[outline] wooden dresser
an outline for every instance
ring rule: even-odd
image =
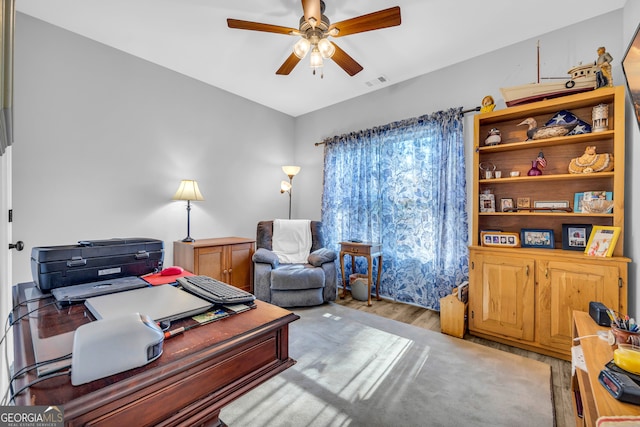
[[[232,285],[249,292],[253,293],[253,266],[252,257],[255,251],[255,240],[241,237],[222,237],[197,240],[193,242],[174,241],[174,264],[197,275],[204,275]]]

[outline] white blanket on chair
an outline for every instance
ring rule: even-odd
[[[312,239],[310,227],[310,220],[285,220],[275,219],[273,225],[272,251],[278,256],[280,263],[307,263],[312,243]]]

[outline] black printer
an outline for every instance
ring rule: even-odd
[[[33,279],[41,291],[46,292],[56,288],[128,276],[140,276],[162,270],[164,251],[164,243],[160,240],[145,238],[113,238],[115,239],[81,241],[74,245],[69,245],[32,248],[31,257],[31,268]]]

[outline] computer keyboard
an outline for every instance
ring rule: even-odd
[[[232,304],[249,303],[255,301],[255,296],[248,292],[207,276],[199,275],[194,276],[188,276],[177,278],[178,283],[186,290],[215,304]]]

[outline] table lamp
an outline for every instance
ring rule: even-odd
[[[182,180],[179,187],[177,191],[173,197],[173,200],[187,200],[187,237],[182,240],[184,242],[194,242],[195,240],[190,235],[190,212],[191,208],[190,203],[192,201],[203,201],[205,200],[200,191],[198,185],[197,181],[193,180]]]

